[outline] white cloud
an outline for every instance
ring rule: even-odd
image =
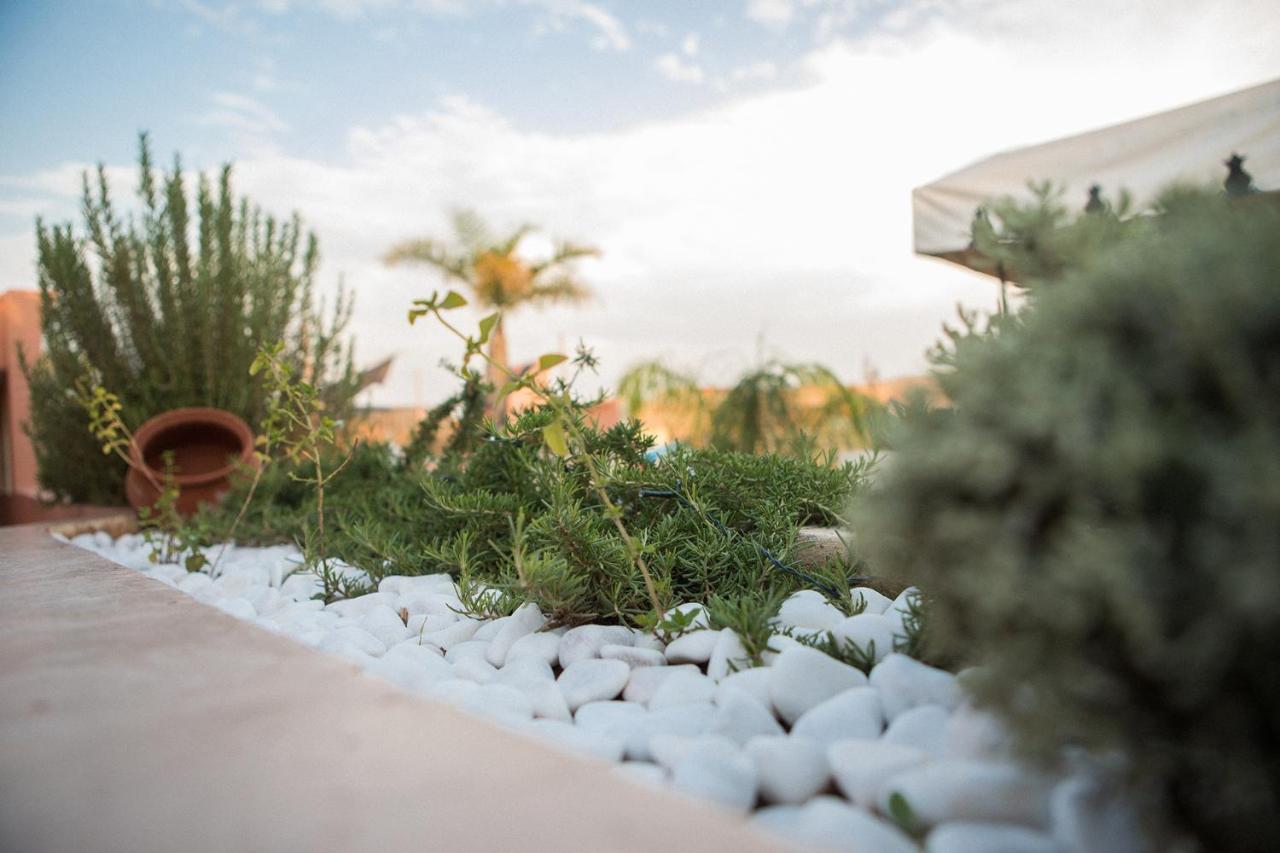
[[[627,51],[631,45],[626,29],[620,21],[600,7],[590,3],[578,2],[570,4],[562,14],[583,19],[596,28],[597,34],[592,43],[593,47],[599,50]],[[561,4],[552,2],[550,5],[553,10],[557,9]]]
[[[794,0],[750,0],[746,9],[746,16],[756,22],[772,28],[785,28],[791,21],[795,13],[795,5]]]
[[[695,62],[687,62],[675,53],[669,53],[659,56],[655,61],[654,66],[660,73],[668,79],[676,82],[701,83],[704,78],[704,70]]]
[[[220,92],[212,95],[213,109],[196,117],[196,121],[201,124],[220,127],[252,136],[262,136],[286,131],[290,126],[267,106],[249,96],[228,92]]]
[[[695,33],[690,32],[686,35],[681,43],[681,50],[687,56],[694,57],[698,54],[699,48],[699,36]]]
[[[754,93],[707,111],[604,133],[552,134],[521,129],[496,112],[463,98],[446,99],[431,113],[399,117],[349,131],[345,156],[325,163],[271,152],[239,159],[236,186],[271,211],[299,210],[320,236],[327,285],[342,272],[358,294],[354,330],[362,363],[399,353],[398,365],[375,399],[386,404],[419,402],[414,373],[426,377],[421,397],[445,397],[450,380],[433,365],[458,350],[438,329],[402,322],[407,301],[442,284],[426,270],[384,268],[377,259],[396,240],[427,234],[447,236],[449,208],[475,205],[497,226],[539,221],[554,235],[594,241],[605,254],[584,268],[599,297],[591,307],[516,314],[509,320],[513,358],[524,358],[585,339],[603,358],[606,383],[634,359],[663,355],[722,379],[752,361],[757,335],[790,358],[820,360],[853,379],[870,358],[884,377],[923,370],[923,353],[958,302],[990,308],[996,292],[990,280],[911,254],[910,189],[981,156],[1207,97],[1280,75],[1280,23],[1265,4],[1242,3],[1229,10],[1188,0],[1169,0],[1159,16],[1077,11],[1048,0],[1028,0],[1035,13],[966,2],[964,15],[904,27],[898,35],[831,44],[805,58],[801,84]],[[18,199],[56,190],[72,214],[77,183],[62,168],[44,175],[0,180]],[[30,282],[33,249],[26,226],[21,239],[0,234],[0,283]],[[116,196],[126,196],[134,177],[127,171]]]
[[[776,78],[778,74],[778,66],[772,61],[761,61],[742,66],[736,67],[729,72],[729,82],[738,82],[758,80],[771,80]]]

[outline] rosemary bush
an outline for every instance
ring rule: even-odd
[[[382,576],[451,572],[466,583],[482,581],[503,593],[486,606],[501,610],[531,599],[560,625],[602,620],[639,623],[653,613],[650,598],[584,467],[547,449],[542,432],[555,415],[546,407],[521,412],[500,428],[489,422],[460,425],[475,432],[474,440],[455,444],[463,450],[452,454],[406,457],[379,443],[356,447],[348,464],[326,487],[326,553],[368,570],[374,583]],[[653,461],[645,456],[653,442],[633,420],[601,431],[584,419],[589,400],[574,400],[578,428],[625,525],[642,548],[664,608],[682,601],[741,596],[766,597],[806,585],[806,581],[777,568],[762,552],[762,547],[788,566],[800,525],[835,523],[838,510],[862,484],[868,466],[680,447]],[[254,542],[293,539],[314,505],[312,487],[298,479],[290,464],[278,464],[264,474],[254,503],[241,525],[241,537]],[[239,504],[234,493],[225,505]]]
[[[179,162],[167,175],[155,172],[145,135],[140,140],[138,213],[126,217],[116,208],[102,166],[92,181],[86,172],[83,190],[84,230],[37,222],[38,270],[45,349],[39,360],[25,366],[31,387],[31,427],[42,485],[61,498],[113,504],[121,500],[125,462],[104,455],[87,428],[87,415],[69,391],[90,367],[94,383],[120,391],[126,404],[121,418],[135,425],[166,409],[199,405],[229,409],[257,429],[267,405],[262,383],[248,373],[260,344],[284,340],[283,358],[306,380],[320,387],[329,412],[339,418],[351,406],[358,384],[342,332],[350,313],[350,301],[341,296],[331,312],[316,304],[312,283],[319,256],[315,236],[304,232],[298,217],[280,221],[233,195],[229,165],[214,182],[200,175],[193,200]]]
[[[979,698],[1006,717],[1029,756],[1050,757],[1069,745],[1125,758],[1134,792],[1163,848],[1172,838],[1194,839],[1204,851],[1253,851],[1280,847],[1280,558],[1280,218],[1271,207],[1182,191],[1152,220],[1087,263],[1056,272],[1056,286],[1035,290],[1030,308],[988,330],[956,334],[937,377],[953,408],[910,413],[893,441],[899,453],[855,518],[875,568],[917,583],[930,595],[930,642],[943,654],[984,664],[971,683]]]

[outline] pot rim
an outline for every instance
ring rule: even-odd
[[[256,458],[254,454],[255,443],[254,434],[245,421],[233,413],[222,409],[211,407],[183,407],[165,411],[145,421],[135,433],[129,457],[134,466],[149,471],[159,480],[163,480],[164,472],[147,464],[145,458],[145,447],[156,435],[174,426],[204,423],[224,428],[240,440],[241,450],[235,461],[209,472],[194,474],[174,474],[174,483],[180,487],[198,485],[228,477],[239,464],[253,465]]]

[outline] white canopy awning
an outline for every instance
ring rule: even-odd
[[[1140,209],[1175,180],[1221,185],[1228,172],[1223,162],[1235,151],[1246,157],[1244,167],[1259,190],[1280,191],[1280,79],[1230,94],[1121,124],[1046,143],[994,155],[913,191],[914,245],[916,253],[962,260],[969,243],[971,222],[977,208],[1000,196],[1031,199],[1026,182],[1047,180],[1066,187],[1067,201],[1077,201],[1083,209],[1090,185],[1100,184],[1107,198],[1115,198],[1121,189],[1128,190]]]

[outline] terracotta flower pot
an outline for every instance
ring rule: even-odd
[[[134,508],[150,507],[161,495],[155,485],[138,468],[144,466],[159,484],[164,482],[164,453],[173,452],[175,482],[179,490],[177,509],[184,516],[192,515],[200,504],[214,502],[229,490],[231,473],[241,464],[255,467],[259,464],[254,452],[254,436],[247,424],[238,416],[220,409],[204,407],[191,407],[166,411],[144,422],[135,433],[135,446],[131,453],[132,464],[126,476],[126,498]]]

